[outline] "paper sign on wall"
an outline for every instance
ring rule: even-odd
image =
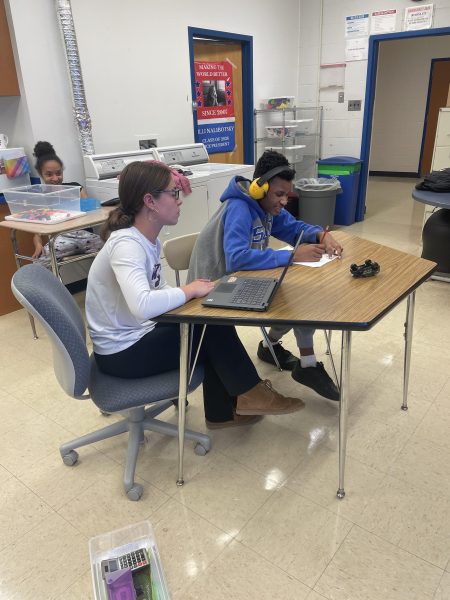
[[[230,152],[234,150],[235,146],[235,124],[234,119],[229,121],[225,120],[222,122],[218,121],[205,123],[198,122],[197,133],[195,141],[198,142],[204,143],[209,153]]]
[[[197,117],[198,127],[195,133],[195,141],[204,143],[209,153],[225,152],[234,150],[235,144],[235,123],[233,89],[232,65],[228,60],[220,62],[198,61],[194,62],[195,72],[195,100],[197,104]]]
[[[423,5],[405,8],[404,30],[406,31],[423,29],[432,28],[433,12],[433,4],[429,4],[427,5]]]
[[[347,62],[351,61],[366,60],[368,56],[368,37],[362,38],[350,38],[346,40],[345,55],[345,59]]]
[[[371,34],[382,34],[396,31],[396,27],[397,9],[391,9],[389,10],[385,10],[372,12],[371,16],[370,31]]]
[[[345,26],[345,37],[354,36],[359,36],[368,35],[369,31],[369,16],[368,12],[363,14],[351,15],[346,17]]]
[[[217,62],[212,62],[200,61],[194,63],[195,67],[195,86],[196,90],[197,114],[198,119],[212,119],[228,117],[234,117],[234,103],[233,94],[232,71],[233,67],[229,61]]]

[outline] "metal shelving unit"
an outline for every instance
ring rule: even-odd
[[[300,107],[296,106],[282,109],[254,109],[254,129],[255,163],[266,148],[274,148],[285,155],[296,170],[296,177],[316,177],[317,173],[316,161],[320,158],[320,149],[322,114],[322,107]],[[268,135],[268,131],[274,132],[274,128],[281,128],[281,135]],[[292,134],[286,134],[286,129],[289,130],[292,126]],[[296,124],[292,123],[297,120]]]

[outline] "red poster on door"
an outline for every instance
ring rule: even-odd
[[[200,61],[194,63],[195,69],[195,100],[197,103],[197,120],[214,119],[212,120],[234,117],[234,107],[233,94],[232,73],[233,67],[229,61],[218,62]]]

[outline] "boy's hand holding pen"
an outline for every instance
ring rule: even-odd
[[[331,259],[334,254],[340,259],[343,249],[337,240],[331,235],[329,226],[327,225],[324,231],[320,235],[319,239],[319,243],[324,245],[325,251]]]

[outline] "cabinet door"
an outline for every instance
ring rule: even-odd
[[[450,109],[447,111],[440,111],[438,123],[437,134],[435,144],[437,146],[443,146],[450,145]]]
[[[20,94],[12,48],[10,38],[4,3],[4,0],[0,0],[0,96],[19,96]]]
[[[21,308],[21,306],[14,297],[11,290],[11,279],[16,269],[16,267],[9,229],[0,227],[0,254],[1,258],[0,263],[0,315],[7,314]],[[25,255],[30,256],[33,252],[33,247],[32,235],[22,232],[18,232],[17,237],[20,251]],[[11,214],[6,204],[0,203],[0,221],[4,220],[5,216]]]
[[[450,145],[446,146],[436,147],[433,158],[432,170],[435,171],[441,170],[445,168],[450,168]]]

